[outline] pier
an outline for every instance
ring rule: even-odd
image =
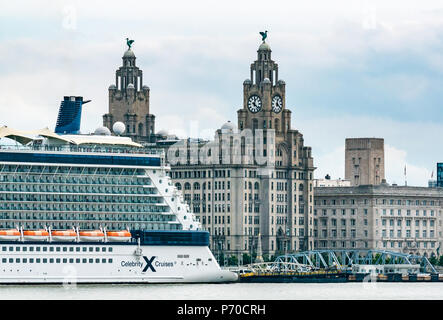
[[[239,275],[239,281],[244,282],[354,282],[373,281],[396,282],[417,282],[421,281],[438,282],[443,282],[443,274],[439,274],[435,268],[425,256],[421,256],[383,250],[313,250],[278,256],[275,261],[249,264],[235,270]]]

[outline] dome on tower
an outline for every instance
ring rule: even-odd
[[[117,87],[113,84],[112,83],[109,87],[109,90],[115,90],[116,88]]]
[[[271,81],[268,79],[270,78],[264,78],[263,83],[269,83],[270,85]]]
[[[128,49],[124,54],[123,58],[130,58],[134,57],[135,59],[135,55],[131,49]]]
[[[264,42],[260,45],[258,50],[261,51],[271,51],[271,49],[269,45],[266,42],[262,41]]]
[[[246,79],[246,81],[245,79],[243,83],[244,85],[248,85],[252,84],[252,81],[250,79]]]
[[[134,85],[131,83],[129,83],[127,87],[127,89],[135,89]]]
[[[236,130],[236,126],[230,121],[229,121],[224,124],[223,124],[221,128],[222,132],[234,132]]]

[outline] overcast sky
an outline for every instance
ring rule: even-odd
[[[254,61],[261,41],[259,31],[267,30],[273,58],[279,65],[279,78],[286,80],[286,107],[292,110],[292,126],[303,133],[305,144],[312,147],[317,178],[330,174],[333,178],[344,177],[344,138],[359,137],[376,137],[385,139],[386,177],[389,183],[405,184],[404,169],[406,165],[408,185],[426,186],[438,161],[443,161],[443,149],[440,142],[443,135],[443,2],[437,1],[350,1],[151,1],[10,1],[0,0],[0,124],[20,129],[54,128],[60,102],[64,95],[80,95],[93,101],[84,107],[81,130],[87,133],[102,125],[102,115],[108,111],[108,87],[115,81],[115,70],[121,65],[126,36],[134,40],[133,49],[144,75],[144,83],[151,88],[151,113],[156,114],[156,131],[163,129],[185,137],[197,128],[200,136],[209,137],[227,120],[237,123],[237,111],[242,105],[242,83],[249,75],[250,64]]]

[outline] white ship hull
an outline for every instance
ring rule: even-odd
[[[214,257],[207,246],[139,246],[132,244],[109,244],[90,243],[86,244],[78,243],[32,243],[11,243],[5,244],[0,242],[0,284],[56,284],[79,283],[186,283],[231,282],[236,280],[237,276],[231,272],[221,270]]]

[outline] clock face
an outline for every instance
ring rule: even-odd
[[[253,95],[249,97],[248,102],[248,108],[252,113],[256,113],[260,111],[262,107],[262,103],[260,97],[256,95]]]
[[[282,99],[279,95],[275,95],[272,99],[271,103],[272,107],[272,109],[275,113],[279,113],[282,109],[283,106]]]

